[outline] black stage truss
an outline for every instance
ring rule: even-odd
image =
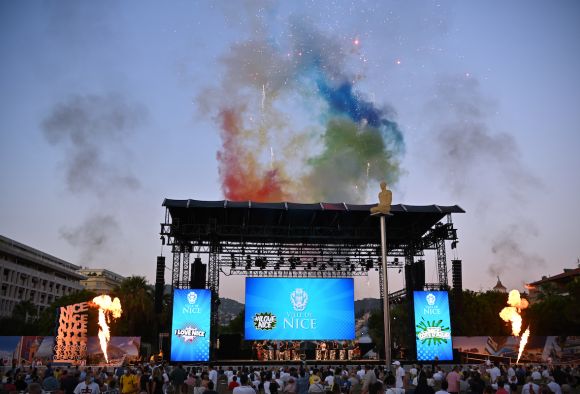
[[[172,284],[173,288],[186,288],[190,286],[190,256],[208,255],[207,287],[219,296],[219,274],[232,275],[287,277],[342,277],[363,276],[373,269],[379,271],[379,280],[384,280],[381,264],[381,247],[379,219],[370,215],[371,205],[357,205],[341,203],[323,203],[309,204],[284,202],[278,203],[184,200],[165,199],[163,203],[166,211],[160,234],[162,243],[170,246],[173,255]],[[441,206],[437,205],[417,206],[398,204],[391,207],[392,215],[387,217],[387,266],[394,269],[413,265],[423,256],[425,250],[433,250],[437,252],[438,284],[425,284],[426,288],[448,288],[446,248],[446,240],[454,248],[459,240],[450,215],[465,212],[458,206]],[[389,294],[389,302],[395,302],[404,296],[404,290]],[[212,313],[212,325],[218,323],[218,307]],[[381,301],[386,297],[381,291]]]

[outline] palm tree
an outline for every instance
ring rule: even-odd
[[[122,316],[116,324],[117,335],[140,336],[149,339],[155,337],[155,318],[153,288],[148,283],[145,277],[139,276],[132,276],[125,279],[115,291],[115,295],[119,297],[123,311]]]

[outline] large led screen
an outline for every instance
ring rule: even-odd
[[[449,305],[448,293],[444,291],[414,291],[414,310],[417,356],[417,360],[422,360],[427,361],[436,359],[442,361],[453,359]]]
[[[246,278],[245,301],[245,339],[250,340],[309,340],[354,339],[355,335],[354,308],[354,282],[352,278],[344,279],[247,278]]]
[[[209,361],[210,327],[211,301],[211,291],[206,289],[174,289],[170,361],[175,362],[204,361]]]

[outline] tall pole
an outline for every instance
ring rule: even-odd
[[[385,213],[380,215],[381,235],[381,248],[383,277],[384,279],[382,284],[384,297],[383,304],[384,330],[384,338],[385,358],[387,367],[391,365],[391,345],[390,322],[390,311],[389,300],[388,283],[387,264],[386,225]]]

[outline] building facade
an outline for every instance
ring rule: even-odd
[[[6,237],[0,236],[0,317],[11,316],[15,305],[22,301],[29,301],[36,306],[38,314],[56,300],[61,297],[83,289],[80,281],[86,278],[78,271],[80,267],[18,242]]]
[[[117,287],[118,287],[125,278],[122,276],[106,269],[98,269],[82,268],[77,271],[86,278],[80,281],[81,285],[86,289],[94,292],[98,294],[109,294]]]
[[[578,263],[578,268],[564,269],[562,273],[549,277],[543,276],[541,280],[526,284],[526,288],[529,292],[531,301],[535,301],[542,291],[549,290],[551,293],[561,295],[567,295],[567,285],[577,278],[580,278],[580,263]]]

